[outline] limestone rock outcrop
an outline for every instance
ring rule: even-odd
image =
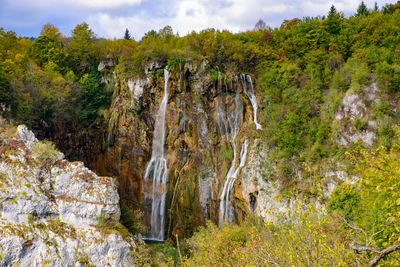
[[[116,183],[113,178],[98,176],[87,168],[80,162],[69,162],[64,159],[64,155],[56,150],[48,143],[38,141],[32,132],[24,126],[20,126],[16,129],[3,124],[0,131],[0,266],[13,266],[18,263],[22,266],[85,266],[89,264],[97,266],[130,266],[134,265],[132,250],[136,247],[135,240],[130,234],[121,234],[121,226],[118,222],[120,216],[119,199]]]

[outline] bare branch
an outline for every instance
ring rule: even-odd
[[[368,266],[370,267],[374,266],[383,258],[389,254],[395,251],[400,249],[400,243],[395,244],[381,251],[369,262]]]
[[[380,253],[380,250],[376,249],[375,247],[369,246],[358,246],[357,244],[351,243],[351,247],[355,252],[359,254],[367,252],[367,251],[371,251],[376,253]]]
[[[400,243],[398,243],[387,248],[383,250],[378,250],[377,248],[369,246],[359,246],[355,244],[352,243],[351,246],[353,250],[357,253],[364,253],[368,251],[370,251],[376,253],[376,256],[369,262],[368,266],[370,267],[374,266],[382,259],[389,254],[395,251],[400,249]]]
[[[347,226],[356,231],[359,231],[363,233],[365,237],[365,244],[367,245],[369,244],[368,240],[368,236],[366,232],[362,229],[351,225],[352,224],[349,224],[345,218],[341,217],[340,217],[345,223]]]

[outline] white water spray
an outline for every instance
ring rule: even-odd
[[[230,186],[234,177],[236,171],[235,170],[236,161],[237,157],[235,140],[242,122],[242,103],[240,99],[240,95],[237,89],[235,100],[235,108],[233,112],[229,112],[226,114],[228,125],[226,125],[223,112],[221,108],[218,109],[217,115],[217,119],[218,125],[220,129],[221,135],[224,135],[230,142],[232,146],[233,152],[233,159],[229,170],[227,174],[220,198],[219,217],[219,225],[222,225],[223,221],[230,223],[233,214],[229,213],[228,212],[230,196],[229,193],[231,189]],[[246,150],[247,152],[247,145]]]
[[[165,207],[167,188],[167,163],[164,155],[165,133],[165,117],[168,98],[168,92],[167,88],[169,76],[168,70],[164,69],[164,95],[159,108],[156,118],[153,139],[151,159],[147,166],[144,178],[145,184],[152,176],[152,192],[145,192],[150,195],[152,199],[151,222],[151,227],[150,232],[147,237],[148,239],[160,241],[164,241],[165,215]]]
[[[242,82],[243,89],[246,94],[251,102],[253,109],[253,116],[255,125],[257,130],[262,130],[262,129],[261,125],[257,122],[257,101],[254,91],[252,80],[250,75],[247,75],[247,79],[245,74],[242,74],[241,78]],[[247,81],[248,80],[249,81],[251,89],[249,92],[247,89]]]
[[[227,191],[226,195],[225,212],[225,216],[224,218],[225,222],[231,223],[233,216],[234,215],[229,212],[234,210],[230,208],[230,204],[229,200],[231,199],[231,195],[233,187],[239,173],[240,169],[244,167],[246,160],[247,156],[247,152],[249,141],[247,140],[246,139],[242,146],[240,154],[240,162],[239,166],[229,178],[228,190]]]

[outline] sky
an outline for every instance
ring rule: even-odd
[[[194,31],[200,31],[204,29],[211,28],[236,32],[251,30],[260,18],[272,27],[279,27],[283,20],[308,16],[327,15],[329,9],[332,4],[347,17],[354,14],[361,0],[243,0],[0,0],[0,27],[14,31],[19,35],[27,37],[37,37],[40,33],[42,26],[47,23],[55,24],[65,36],[70,36],[73,28],[78,24],[86,21],[99,38],[122,38],[126,28],[136,40],[140,40],[145,33],[151,30],[158,30],[167,25],[171,26],[175,32],[182,36]],[[373,8],[376,1],[380,8],[387,3],[394,3],[398,0],[363,0],[368,8]]]

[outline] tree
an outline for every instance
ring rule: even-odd
[[[126,27],[126,30],[124,36],[125,41],[126,40],[130,40],[131,38],[131,36],[128,29]]]
[[[32,49],[32,54],[34,58],[38,60],[41,66],[45,66],[47,63],[52,62],[56,64],[61,68],[65,68],[65,60],[66,56],[63,48],[60,43],[57,43],[52,39],[45,35],[44,36],[40,36],[33,42]]]
[[[259,19],[257,23],[256,23],[254,27],[254,31],[262,30],[266,30],[268,28],[265,22],[261,19]]]
[[[163,28],[159,30],[158,34],[161,38],[166,39],[168,39],[174,36],[173,30],[171,26],[169,25],[168,25]]]
[[[75,73],[82,72],[89,72],[91,67],[94,63],[94,56],[95,52],[94,49],[95,39],[95,35],[91,29],[90,29],[88,24],[84,22],[84,23],[78,25],[73,29],[72,34],[71,40],[68,44],[68,50],[70,58],[71,63],[71,67],[73,68]]]
[[[335,35],[339,33],[340,32],[341,16],[342,15],[338,14],[336,9],[334,5],[332,5],[329,12],[328,17],[328,22],[327,20],[328,28],[328,32],[331,34]]]
[[[63,37],[58,28],[53,25],[49,23],[46,23],[42,28],[42,29],[40,33],[41,36],[46,36],[52,41],[56,43],[61,43],[63,38]]]
[[[359,17],[366,16],[370,13],[369,12],[364,2],[362,1],[359,6],[357,10],[356,17]]]
[[[8,103],[10,99],[10,83],[6,77],[5,76],[2,70],[0,68],[0,103]]]
[[[355,144],[353,150],[346,153],[354,169],[355,174],[358,178],[357,184],[353,185],[344,183],[333,192],[332,197],[328,206],[328,210],[339,210],[343,212],[345,224],[360,235],[358,239],[352,244],[352,248],[359,253],[370,251],[375,253],[375,257],[369,262],[368,266],[374,266],[379,261],[385,258],[386,265],[390,266],[390,260],[397,262],[397,257],[386,258],[386,256],[400,249],[400,169],[400,135],[398,135],[398,139],[390,150],[383,147],[371,150],[364,148],[363,144],[359,142]],[[358,243],[364,244],[361,246],[356,244]]]
[[[330,11],[328,15],[328,16],[333,14],[337,14],[337,11],[334,5],[332,5],[330,9]]]

